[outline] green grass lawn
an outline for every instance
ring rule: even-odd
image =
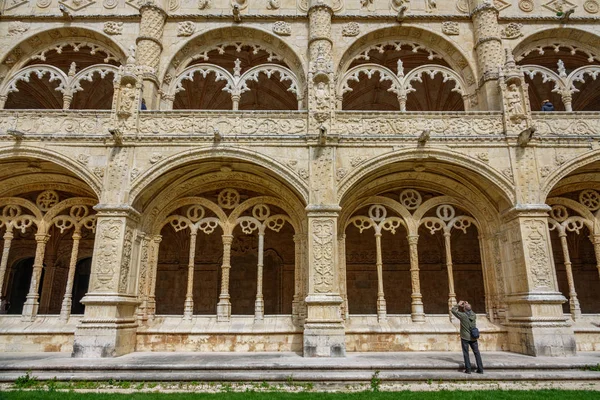
[[[178,393],[174,394],[146,393],[117,394],[32,391],[0,392],[0,400],[185,400],[189,399],[196,400],[204,399],[209,400],[269,400],[273,399],[290,400],[357,400],[361,399],[376,400],[390,400],[394,399],[413,400],[476,400],[484,399],[503,400],[595,400],[600,397],[600,393],[591,391],[573,391],[551,390],[523,391],[507,391],[498,390],[494,391],[450,391],[428,392],[381,392],[375,393],[371,392],[349,393],[321,393],[317,392],[305,393],[258,393],[254,392],[238,393],[220,393],[216,394],[198,393]]]

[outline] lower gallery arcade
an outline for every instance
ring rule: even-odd
[[[0,318],[0,350],[5,351],[73,351],[81,327],[111,319],[110,312],[101,317],[90,293],[100,292],[114,278],[122,295],[132,306],[126,335],[108,356],[134,351],[306,351],[305,331],[310,325],[310,296],[332,292],[341,298],[336,308],[346,347],[334,356],[354,351],[459,351],[458,324],[448,310],[460,300],[468,300],[479,314],[483,350],[506,350],[533,353],[515,341],[514,332],[523,335],[511,320],[511,293],[518,292],[519,272],[511,268],[516,219],[503,214],[500,190],[482,190],[484,178],[455,166],[433,165],[422,171],[401,163],[384,168],[351,187],[341,199],[336,225],[312,225],[302,196],[282,178],[250,161],[228,160],[193,162],[168,171],[139,191],[126,222],[113,226],[99,203],[97,191],[75,173],[52,162],[28,157],[2,160],[0,183],[0,209],[2,314]],[[545,210],[522,224],[531,253],[550,244],[555,271],[531,273],[538,284],[557,289],[565,299],[552,303],[563,309],[556,318],[560,335],[570,335],[579,351],[599,350],[600,333],[589,327],[600,312],[600,243],[595,211],[600,207],[600,196],[596,190],[572,184],[573,176],[566,185],[558,184],[547,198]],[[334,286],[323,290],[325,278],[308,260],[335,259],[336,270],[324,272],[334,278]],[[116,278],[104,264],[111,261],[113,250],[126,260]],[[124,238],[120,248],[112,248],[120,235]],[[86,308],[92,303],[94,314]]]

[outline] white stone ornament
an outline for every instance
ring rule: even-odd
[[[600,196],[597,191],[589,189],[581,192],[579,196],[579,200],[581,204],[585,205],[589,210],[594,211],[600,209]]]
[[[30,24],[19,21],[13,21],[9,23],[8,28],[8,36],[16,36],[21,35],[30,29]]]
[[[58,3],[63,5],[73,11],[78,11],[87,7],[97,2],[94,0],[66,0],[64,1],[59,1]]]
[[[45,212],[51,209],[54,205],[58,204],[59,200],[59,196],[57,192],[53,190],[46,190],[38,195],[36,199],[36,204],[40,210]]]
[[[239,204],[240,198],[239,192],[235,189],[229,188],[230,189],[225,189],[219,193],[218,198],[218,205],[225,209],[233,209]]]
[[[534,9],[534,2],[531,0],[521,0],[519,3],[519,8],[524,12],[532,12]]]
[[[347,37],[351,37],[358,36],[360,33],[360,27],[358,23],[356,22],[349,22],[351,23],[344,24],[342,28],[342,35]]]
[[[273,24],[272,31],[276,34],[280,36],[290,36],[292,32],[290,24],[284,21],[278,21]]]
[[[194,22],[190,21],[183,21],[185,22],[180,22],[178,23],[177,32],[177,36],[180,37],[185,37],[190,36],[195,33],[196,27],[196,26]]]
[[[589,0],[585,2],[583,6],[586,12],[587,12],[591,14],[595,14],[599,12],[600,8],[599,3],[595,0]]]
[[[445,34],[450,36],[455,35],[459,35],[460,33],[459,29],[459,25],[457,22],[453,21],[447,21],[442,23],[442,32]]]
[[[406,189],[399,195],[400,203],[402,204],[409,210],[414,210],[418,208],[421,204],[422,198],[419,192],[413,189]]]
[[[210,0],[198,0],[198,8],[201,10],[205,10],[210,8]]]
[[[104,24],[104,29],[103,27],[104,32],[110,35],[121,35],[123,30],[123,22],[119,22],[109,21]]]

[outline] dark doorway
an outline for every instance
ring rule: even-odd
[[[87,257],[77,262],[74,280],[71,314],[84,314],[85,306],[81,302],[82,299],[88,291],[91,267],[91,257]]]
[[[34,258],[27,258],[17,261],[12,268],[13,272],[11,281],[9,285],[9,292],[10,290],[9,301],[10,305],[8,310],[8,314],[22,314],[23,308],[30,286],[34,262]],[[40,281],[40,288],[42,286]]]

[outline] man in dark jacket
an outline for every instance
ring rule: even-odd
[[[544,100],[543,103],[542,107],[542,111],[549,112],[555,111],[555,109],[552,103],[548,100]]]
[[[477,364],[477,373],[483,374],[483,366],[477,340],[471,337],[471,329],[476,327],[476,315],[472,310],[471,305],[467,302],[462,300],[450,310],[460,321],[460,332],[462,349],[465,367],[465,373],[470,374],[471,372],[471,366],[469,354],[469,345],[471,348],[475,356]]]

